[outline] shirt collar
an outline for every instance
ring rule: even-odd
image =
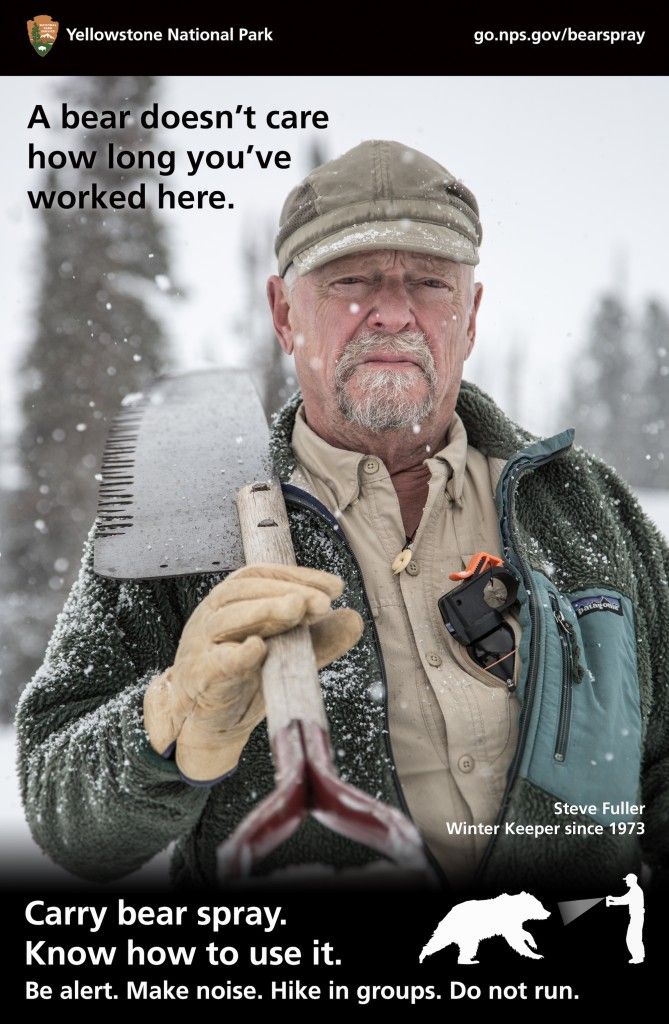
[[[465,427],[459,415],[454,412],[447,432],[444,446],[427,462],[433,476],[436,468],[432,463],[437,461],[446,467],[447,481],[445,489],[453,501],[461,506],[466,466],[468,441]]]
[[[303,403],[297,408],[292,435],[292,447],[298,462],[332,491],[338,511],[343,511],[359,497],[360,487],[358,468],[365,455],[345,449],[335,448],[313,431],[306,421]]]
[[[297,408],[292,435],[292,447],[298,462],[332,491],[338,510],[342,512],[360,496],[360,463],[370,455],[332,446],[312,430],[306,422],[303,403]],[[454,413],[449,426],[443,448],[425,460],[432,477],[445,475],[445,490],[456,504],[461,504],[467,456],[467,434],[463,423],[458,414]],[[381,464],[382,470],[374,479],[379,480],[388,475],[386,467]]]

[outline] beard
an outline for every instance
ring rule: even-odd
[[[373,432],[382,432],[412,427],[423,422],[433,410],[437,383],[437,373],[432,354],[423,331],[405,331],[398,334],[389,335],[382,332],[370,332],[350,342],[338,363],[335,374],[335,384],[339,409],[347,421]],[[399,370],[390,363],[387,369],[371,368],[359,365],[361,360],[379,349],[391,354],[405,354],[417,364],[414,370]],[[416,398],[411,394],[415,389],[417,373],[422,373],[428,386],[424,397]],[[365,388],[362,395],[354,396],[347,385],[355,373],[359,387]]]

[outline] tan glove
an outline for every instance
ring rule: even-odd
[[[153,749],[164,755],[176,741],[176,762],[183,776],[192,781],[214,781],[234,768],[252,731],[265,715],[261,683],[261,668],[267,649],[263,637],[276,635],[303,623],[310,626],[317,667],[321,668],[348,651],[361,637],[363,625],[360,615],[349,607],[332,611],[330,601],[342,594],[343,582],[338,576],[319,570],[294,566],[254,564],[235,571],[213,589],[196,608],[183,629],[174,664],[150,682],[144,697],[144,722]]]

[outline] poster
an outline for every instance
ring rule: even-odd
[[[666,152],[655,117],[666,108],[666,78],[657,77],[658,31],[644,15],[621,26],[567,18],[563,24],[452,21],[429,34],[423,22],[407,24],[404,41],[397,26],[336,21],[330,38],[284,15],[231,16],[223,27],[208,14],[171,20],[163,13],[129,22],[68,7],[68,12],[16,17],[5,27],[15,49],[2,83],[7,134],[7,251],[3,283],[11,349],[5,357],[5,522],[26,527],[9,536],[9,574],[15,577],[31,566],[11,552],[52,552],[44,587],[56,605],[76,577],[76,555],[48,548],[50,535],[82,535],[86,492],[62,483],[102,475],[99,441],[120,401],[128,411],[155,371],[247,367],[268,388],[270,320],[262,305],[265,278],[275,272],[272,244],[283,199],[313,167],[369,139],[394,140],[441,163],[476,194],[484,233],[476,275],[484,284],[477,343],[464,375],[539,438],[559,435],[598,293],[622,295],[638,311],[651,295],[666,302],[663,260]],[[504,1003],[541,1010],[545,1002],[600,1008],[640,991],[660,992],[663,897],[657,869],[617,887],[596,883],[601,851],[645,844],[641,825],[654,828],[650,859],[661,858],[669,826],[661,795],[662,699],[659,689],[631,721],[651,735],[659,782],[647,781],[653,812],[639,810],[644,799],[608,790],[608,809],[594,783],[597,755],[575,796],[544,779],[543,791],[553,794],[551,817],[499,823],[507,842],[510,885],[468,893],[469,904],[448,890],[355,876],[347,882],[320,881],[181,890],[166,886],[166,855],[101,887],[65,871],[8,828],[4,894],[12,917],[15,998],[31,1003],[172,1002],[248,1005],[261,997],[287,1006],[342,1003],[344,1008],[464,1006]],[[598,616],[628,622],[634,611],[599,579],[600,591],[580,596],[584,637]],[[48,466],[32,505],[11,504],[23,478],[13,439],[27,426],[23,473]],[[4,598],[5,628],[15,636],[30,628],[39,639],[39,608]],[[567,883],[559,844],[570,827],[573,851],[583,835],[583,860]],[[34,792],[65,820],[72,806],[34,772]],[[592,731],[604,762],[617,760],[631,729],[623,715],[612,750]],[[47,437],[28,415],[55,386]],[[556,865],[551,887],[532,885],[532,849],[539,863]],[[279,361],[275,397],[286,398],[297,382]],[[662,494],[646,484],[647,510],[662,527]],[[659,425],[645,446],[656,473],[660,468]],[[637,414],[621,398],[621,418],[634,434]],[[62,302],[43,307],[50,273]],[[100,861],[109,860],[109,825],[100,831]],[[633,902],[615,907],[606,897],[628,894]],[[31,456],[44,443],[50,447],[45,463]],[[610,845],[591,846],[595,826]],[[619,709],[608,707],[602,721],[606,729]],[[54,477],[64,489],[50,505]],[[620,454],[632,467],[636,449]]]

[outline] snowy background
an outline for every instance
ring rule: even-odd
[[[2,625],[0,690],[8,723],[17,692],[32,672],[77,568],[77,552],[93,515],[96,470],[106,422],[122,398],[165,366],[244,365],[257,371],[269,412],[294,388],[290,365],[277,357],[264,304],[264,280],[273,271],[272,240],[284,196],[314,165],[369,138],[392,138],[429,153],[470,186],[479,201],[484,233],[478,277],[485,285],[477,345],[465,375],[489,391],[514,418],[540,435],[576,425],[577,441],[598,451],[631,481],[648,513],[669,533],[669,464],[664,463],[669,365],[669,288],[667,280],[669,141],[656,127],[666,119],[669,81],[658,78],[289,78],[44,79],[0,79],[3,115],[3,239],[0,284],[4,320],[0,364],[0,610]],[[128,93],[175,111],[255,107],[259,125],[266,110],[325,110],[330,116],[328,130],[177,130],[118,136],[129,149],[176,149],[178,171],[162,181],[170,188],[223,189],[235,203],[234,211],[164,211],[130,222],[119,215],[47,216],[30,208],[25,189],[47,188],[47,172],[27,169],[28,142],[43,150],[101,145],[94,133],[26,128],[34,105],[41,102],[53,118],[65,98],[71,107],[117,108]],[[0,726],[0,824],[5,852],[45,867],[46,861],[29,840],[15,787],[13,729]],[[193,179],[186,175],[184,149],[238,150],[249,144],[293,153],[291,169],[202,171]],[[59,187],[75,187],[74,176],[59,172]],[[164,854],[154,868],[164,871]]]
[[[588,319],[600,294],[612,288],[633,307],[654,295],[667,299],[666,248],[669,226],[666,180],[669,169],[669,139],[657,126],[668,109],[669,82],[666,78],[484,77],[458,78],[164,78],[151,91],[163,110],[233,109],[240,103],[258,110],[325,110],[331,117],[326,131],[232,130],[224,132],[178,129],[145,135],[142,147],[176,148],[183,171],[163,180],[167,186],[228,189],[235,202],[235,211],[165,211],[173,276],[188,298],[165,305],[166,329],[177,360],[185,366],[209,359],[227,360],[243,341],[246,290],[240,244],[268,221],[273,232],[286,192],[308,172],[310,146],[319,145],[327,157],[341,153],[366,138],[394,138],[433,156],[475,191],[485,232],[478,275],[486,290],[481,312],[478,348],[467,369],[470,377],[503,397],[503,356],[516,345],[525,365],[519,409],[528,428],[544,434],[560,428],[560,403],[569,379],[568,366],[581,352]],[[1,422],[5,431],[15,429],[17,415],[12,381],[17,362],[31,337],[34,295],[27,285],[34,275],[42,231],[41,220],[25,199],[26,188],[43,187],[43,175],[26,170],[28,142],[44,149],[64,144],[55,130],[25,127],[36,102],[57,113],[63,98],[74,96],[68,79],[36,79],[2,79],[4,140],[4,206],[2,270],[4,337],[0,354]],[[295,155],[291,169],[204,171],[187,178],[184,149],[236,149],[250,142],[259,148],[287,149]],[[63,148],[78,148],[87,132],[69,131]],[[261,271],[273,272],[271,245]]]

